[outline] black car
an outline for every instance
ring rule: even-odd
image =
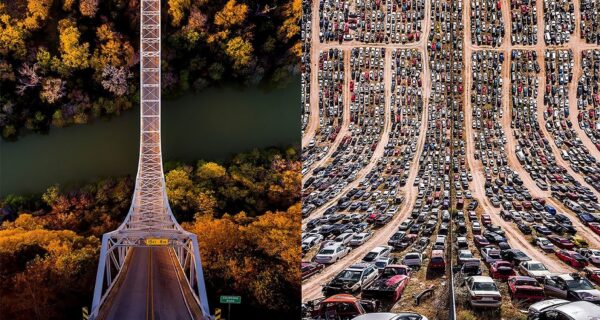
[[[532,233],[531,227],[529,225],[522,223],[518,223],[517,226],[518,228],[523,234],[528,235]]]
[[[533,260],[519,249],[508,249],[510,250],[505,250],[501,251],[501,257],[505,260],[510,262],[516,265],[520,264],[521,262]]]
[[[488,230],[486,230],[483,234],[484,237],[489,241],[493,243],[505,242],[506,240],[504,237],[494,232],[492,232]]]

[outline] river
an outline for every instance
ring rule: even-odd
[[[205,89],[202,93],[187,95],[177,99],[163,101],[162,114],[162,133],[163,159],[190,162],[200,159],[223,160],[234,154],[259,147],[300,145],[300,120],[297,106],[300,99],[299,81],[292,81],[286,88],[266,90],[255,88],[242,89],[230,87]],[[49,134],[27,134],[15,142],[0,141],[0,196],[11,194],[26,194],[43,192],[48,186],[57,183],[67,186],[95,180],[101,177],[136,173],[139,147],[139,106],[109,120],[97,120],[89,124],[50,130]]]

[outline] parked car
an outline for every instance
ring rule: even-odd
[[[362,293],[362,297],[368,299],[384,299],[392,303],[394,303],[400,299],[404,290],[410,279],[410,268],[406,266],[393,265],[385,268],[381,274],[381,276],[369,286],[365,287]]]
[[[376,247],[373,249],[363,257],[362,261],[365,262],[374,262],[378,259],[380,258],[389,256],[393,248],[393,247],[385,245],[386,246],[380,246]]]
[[[516,274],[511,263],[507,261],[502,260],[498,260],[492,262],[489,269],[490,275],[493,279],[496,279],[502,281],[506,281],[510,277],[516,275]]]
[[[397,313],[371,313],[359,316],[352,319],[353,320],[428,320],[428,318],[422,315],[416,313],[410,312],[401,312]]]
[[[546,300],[538,302],[530,306],[528,310],[528,320],[558,319],[571,320],[585,320],[594,319],[600,312],[600,306],[594,304],[587,301],[581,301],[571,302],[561,299],[553,299],[551,300]]]
[[[557,251],[555,253],[559,260],[566,262],[566,263],[575,268],[582,268],[587,266],[588,264],[587,260],[582,256],[578,253],[574,251],[564,250],[565,249]]]
[[[330,264],[334,263],[343,258],[350,252],[350,248],[335,243],[325,247],[318,252],[314,259],[314,262],[325,264]]]
[[[365,243],[372,237],[373,233],[370,231],[368,232],[362,232],[358,234],[355,235],[350,241],[350,246],[354,246],[353,247],[362,245]]]
[[[319,263],[313,262],[302,262],[301,267],[302,276],[302,280],[304,280],[315,274],[320,272],[324,269],[324,265]]]
[[[417,270],[421,267],[423,260],[422,254],[418,252],[410,252],[406,254],[402,260],[402,264],[406,265],[412,268]]]
[[[349,294],[337,294],[322,300],[316,304],[310,313],[310,317],[316,319],[328,319],[332,318],[337,319],[351,319],[357,316],[371,312],[377,309],[375,301],[361,300]]]
[[[545,251],[553,251],[555,247],[554,246],[547,238],[542,237],[538,237],[537,239],[536,237],[536,245]]]
[[[528,276],[511,276],[508,280],[509,293],[512,299],[517,300],[522,300],[530,302],[535,302],[540,301],[545,299],[545,295],[543,287],[539,283],[536,279]]]
[[[543,283],[546,296],[569,300],[570,301],[578,301],[582,300],[600,304],[600,291],[594,288],[590,281],[585,278],[581,277],[577,274],[560,274],[556,275],[549,275],[545,277]]]
[[[544,264],[538,261],[530,260],[532,261],[527,261],[520,264],[518,268],[519,272],[524,275],[534,278],[541,281],[546,277],[544,276],[550,275],[550,271],[546,267]]]
[[[492,278],[485,276],[474,276],[466,279],[465,284],[469,294],[469,302],[472,307],[495,308],[500,308],[502,298],[497,286]]]
[[[502,259],[512,263],[513,264],[517,266],[522,263],[527,261],[531,261],[531,258],[526,254],[520,250],[518,249],[507,249],[509,250],[505,250],[501,251],[501,253]]]
[[[360,292],[360,290],[377,279],[379,273],[373,264],[363,263],[354,264],[340,272],[323,287],[323,294],[327,297],[335,294],[344,293],[353,293]]]

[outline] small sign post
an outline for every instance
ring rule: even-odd
[[[231,320],[231,304],[241,304],[241,296],[222,296],[224,295],[220,296],[220,303],[222,304],[226,304],[228,305],[228,309],[227,320]]]

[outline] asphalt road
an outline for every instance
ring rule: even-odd
[[[127,320],[149,319],[156,320],[175,320],[194,319],[189,310],[177,275],[176,262],[170,257],[169,248],[134,248],[126,273],[123,280],[112,298],[100,313],[102,319]],[[190,303],[196,304],[194,300]]]

